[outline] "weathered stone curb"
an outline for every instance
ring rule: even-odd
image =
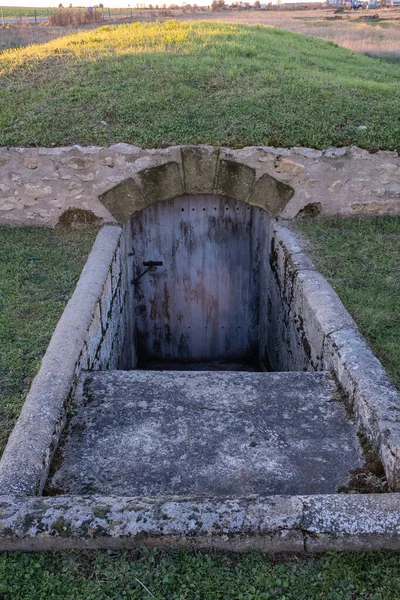
[[[355,322],[327,280],[318,272],[305,252],[298,237],[285,226],[275,222],[272,226],[273,243],[270,285],[272,297],[271,306],[275,308],[273,330],[277,333],[273,340],[268,340],[270,356],[274,370],[325,370],[332,371],[349,399],[359,426],[379,455],[384,467],[390,489],[400,491],[400,393],[391,382],[380,362],[374,355],[360,332]]]
[[[303,497],[304,509],[302,514],[301,527],[304,537],[305,549],[309,552],[318,552],[327,550],[350,551],[356,551],[384,549],[400,549],[400,494],[389,494],[343,495],[309,496]]]
[[[319,552],[329,550],[400,549],[400,494],[385,495],[283,496],[260,498],[218,499],[212,498],[165,498],[157,499],[102,497],[72,497],[32,498],[9,496],[0,496],[0,551],[25,550],[108,548],[112,549],[133,548],[140,546],[213,548],[227,551],[240,551],[250,548],[257,548],[265,552]]]
[[[88,368],[88,363],[94,359],[102,337],[100,315],[96,318],[96,309],[102,296],[119,243],[122,228],[108,225],[100,231],[85,265],[73,295],[69,301],[51,339],[49,346],[43,358],[41,367],[33,382],[22,409],[21,414],[11,434],[0,463],[0,494],[21,493],[31,495],[40,494],[46,480],[51,456],[55,449],[65,420],[66,403],[73,393],[81,368]],[[95,320],[95,328],[91,330],[90,326]]]
[[[364,214],[400,214],[400,157],[396,151],[380,151],[374,154],[356,147],[330,148],[322,151],[308,148],[279,148],[260,146],[234,150],[203,145],[195,146],[176,146],[163,149],[145,149],[121,143],[108,147],[20,148],[0,148],[0,223],[19,225],[45,225],[53,228],[71,209],[86,211],[86,217],[93,215],[108,222],[114,219],[123,222],[134,212],[150,204],[186,194],[197,195],[208,194],[225,195],[261,207],[272,215],[291,219],[298,215],[330,216],[337,215],[356,216]]]

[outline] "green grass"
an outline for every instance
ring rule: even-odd
[[[370,149],[380,147],[397,148],[400,140],[400,81],[398,65],[364,56],[321,40],[270,27],[200,21],[183,23],[169,21],[164,23],[140,23],[105,27],[54,40],[48,43],[2,53],[0,64],[0,145],[66,145],[75,143],[103,145],[123,141],[146,147],[153,147],[181,143],[209,143],[234,147],[257,144],[318,147],[354,144]],[[367,130],[358,130],[359,125],[367,126]]]
[[[73,290],[93,241],[94,234],[86,232],[67,232],[28,228],[22,229],[11,229],[0,227],[0,425],[0,457],[4,448],[7,438],[18,415],[31,382],[38,369],[40,360],[46,349],[58,319]]]
[[[307,221],[299,224],[300,231],[306,235],[311,242],[310,252],[317,265],[331,283],[354,318],[371,346],[385,367],[395,384],[400,387],[400,217],[383,217],[381,218],[365,218],[358,220]]]
[[[5,600],[120,600],[124,599],[147,600],[153,597],[159,600],[308,600],[398,600],[400,596],[400,553],[331,554],[317,558],[290,557],[285,560],[253,552],[240,556],[231,556],[184,551],[144,551],[125,553],[98,552],[94,553],[33,554],[0,554],[0,599]],[[139,582],[146,586],[151,596]]]
[[[46,17],[49,13],[54,12],[54,9],[39,8],[29,7],[9,7],[3,6],[2,9],[5,18],[19,18],[21,14],[23,18],[24,17],[34,17],[36,10],[36,15],[39,17]]]

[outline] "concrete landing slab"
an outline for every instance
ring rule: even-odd
[[[211,495],[215,497],[288,494],[333,494],[346,480],[349,469],[360,467],[363,461],[354,423],[349,419],[337,393],[336,384],[327,373],[286,372],[282,373],[105,371],[90,374],[84,383],[82,396],[71,421],[63,447],[55,463],[58,467],[48,481],[48,493],[158,497],[168,495]]]

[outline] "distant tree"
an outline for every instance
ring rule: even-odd
[[[98,5],[100,9],[103,9],[104,8],[104,4],[102,3],[101,3]]]
[[[59,9],[62,9],[63,8],[63,4],[61,2],[58,6]]]
[[[211,10],[215,12],[224,10],[226,8],[225,1],[226,0],[213,0],[212,4],[211,5]]]
[[[261,4],[259,0],[256,0],[254,3],[254,8],[259,9],[261,9]]]

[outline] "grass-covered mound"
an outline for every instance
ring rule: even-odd
[[[397,148],[400,143],[400,82],[398,66],[364,56],[321,40],[270,27],[208,22],[169,22],[163,23],[141,23],[105,27],[57,39],[49,43],[1,53],[0,65],[0,145],[66,145],[74,143],[104,145],[120,141],[151,147],[181,143],[207,143],[235,146],[251,145],[300,146],[322,147],[353,144],[368,148]]]

